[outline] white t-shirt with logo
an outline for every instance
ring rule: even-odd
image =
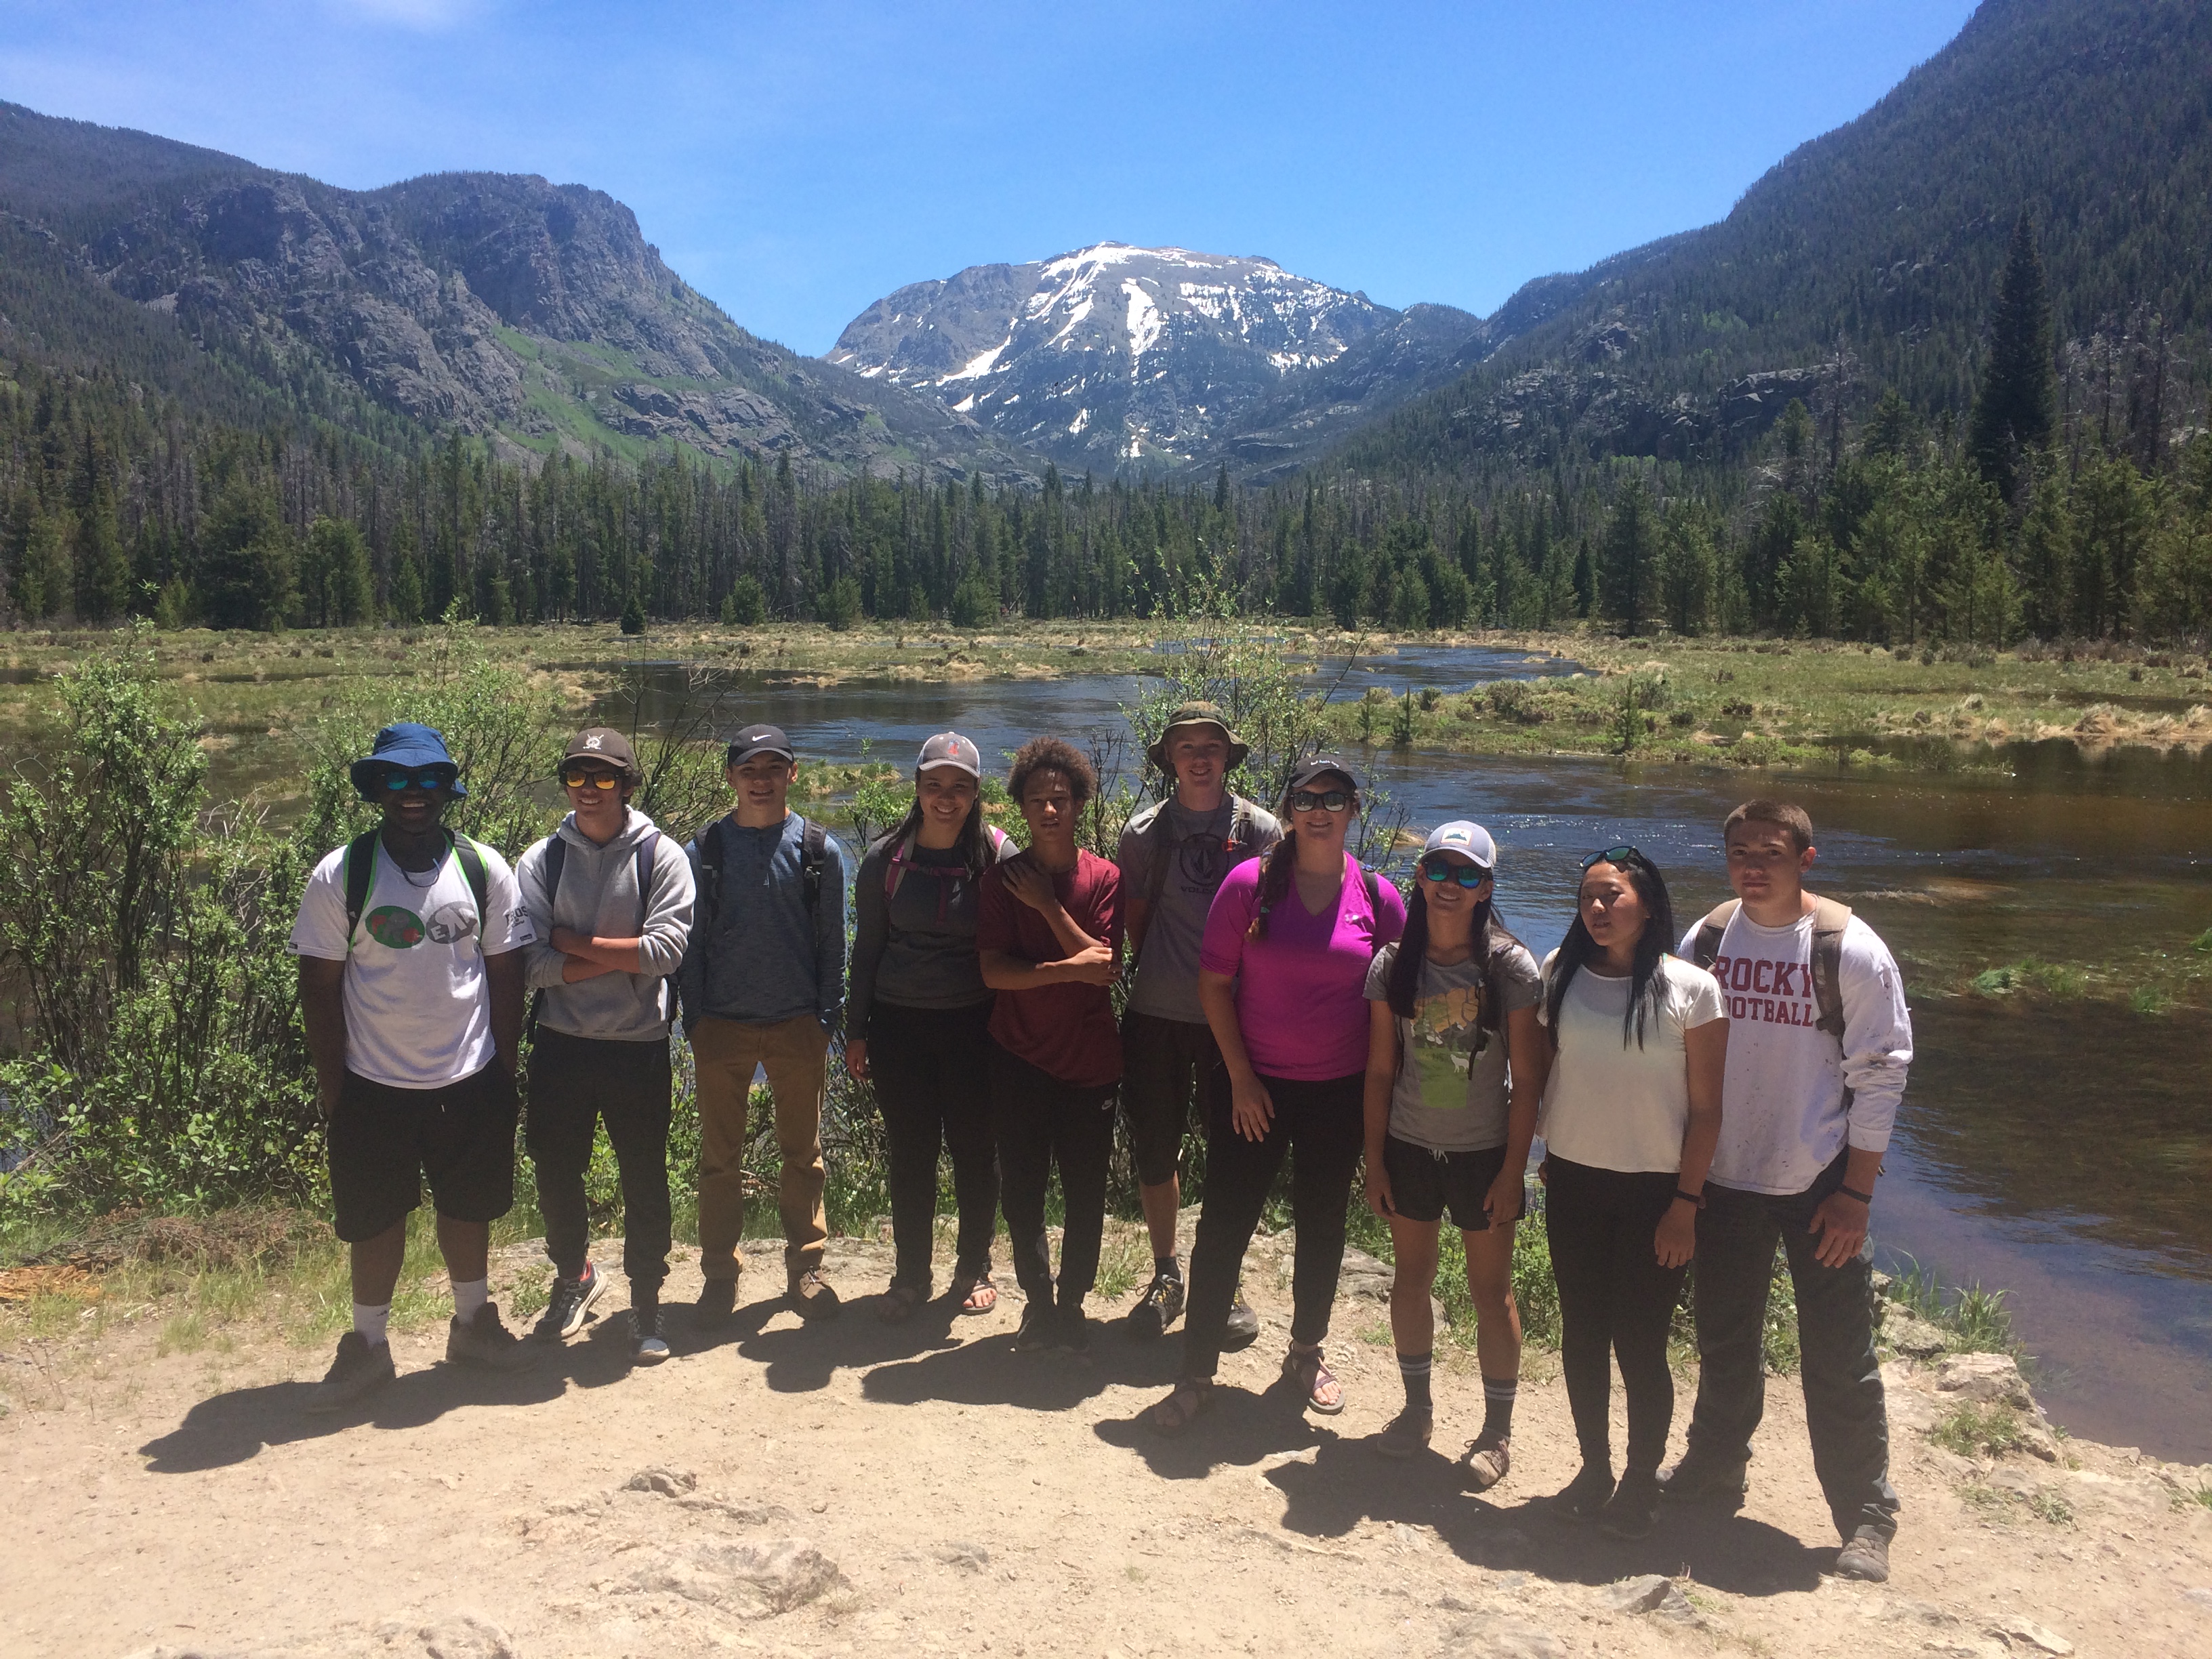
[[[513,871],[495,851],[483,848],[490,923],[485,927],[459,859],[448,851],[433,872],[407,872],[394,862],[378,839],[374,872],[349,951],[345,909],[344,847],[321,859],[307,881],[289,945],[296,955],[346,963],[343,982],[349,1070],[374,1082],[404,1089],[434,1089],[473,1075],[495,1059],[483,957],[517,950],[536,939]]]
[[[1574,974],[1562,1001],[1555,1037],[1559,1047],[1540,1106],[1539,1129],[1549,1151],[1574,1163],[1622,1172],[1678,1172],[1689,1108],[1685,1032],[1727,1017],[1714,975],[1679,957],[1662,957],[1657,975],[1664,981],[1656,1010],[1646,1005],[1641,1047],[1632,1025],[1624,1032],[1632,981],[1595,974],[1586,965]],[[1543,963],[1547,1000],[1558,954],[1555,950]]]
[[[1842,1041],[1822,1030],[1810,972],[1814,917],[1808,913],[1784,928],[1759,926],[1740,907],[1722,935],[1712,966],[1732,1022],[1723,1090],[1722,1130],[1710,1178],[1723,1186],[1769,1194],[1795,1194],[1807,1191],[1844,1146],[1878,1152],[1887,1149],[1914,1050],[1911,1020],[1897,963],[1881,939],[1860,919],[1852,916],[1841,938],[1838,979],[1845,1029]],[[1683,949],[1692,950],[1700,923],[1691,927]],[[1843,1102],[1846,1085],[1854,1092],[1847,1109]]]

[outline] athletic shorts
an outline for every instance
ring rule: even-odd
[[[348,1072],[326,1137],[337,1236],[347,1243],[373,1239],[420,1206],[422,1182],[427,1178],[437,1214],[456,1221],[489,1223],[511,1209],[518,1103],[512,1078],[495,1062],[468,1078],[432,1089],[404,1089],[381,1085]]]
[[[1487,1231],[1491,1224],[1484,1202],[1505,1160],[1506,1147],[1438,1153],[1391,1135],[1385,1142],[1384,1161],[1395,1212],[1410,1220],[1424,1223],[1440,1222],[1448,1208],[1454,1225],[1463,1231]]]
[[[1131,1011],[1124,1013],[1122,1026],[1123,1067],[1121,1097],[1139,1184],[1150,1187],[1164,1183],[1176,1175],[1194,1087],[1201,1111],[1200,1126],[1211,1121],[1217,1103],[1225,1111],[1230,1095],[1227,1073],[1209,1026]]]

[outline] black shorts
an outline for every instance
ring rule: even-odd
[[[1176,1176],[1194,1088],[1200,1109],[1201,1134],[1218,1103],[1224,1111],[1231,1094],[1226,1070],[1209,1026],[1129,1011],[1122,1018],[1123,1073],[1121,1093],[1132,1152],[1141,1186],[1159,1186]]]
[[[348,1072],[326,1137],[337,1236],[348,1243],[374,1238],[420,1206],[422,1180],[427,1178],[437,1214],[457,1221],[489,1223],[511,1209],[518,1104],[512,1078],[495,1062],[470,1077],[429,1090],[384,1085]]]
[[[1486,1231],[1491,1224],[1484,1202],[1505,1161],[1506,1147],[1439,1153],[1390,1135],[1385,1139],[1384,1159],[1395,1212],[1407,1219],[1423,1223],[1439,1222],[1449,1207],[1454,1225],[1464,1231]]]

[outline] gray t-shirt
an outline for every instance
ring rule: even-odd
[[[1536,1006],[1540,997],[1541,975],[1533,956],[1516,941],[1493,940],[1490,975],[1476,958],[1449,966],[1422,962],[1413,1019],[1398,1018],[1401,1062],[1393,1089],[1389,1133],[1432,1152],[1476,1152],[1502,1146],[1508,1139],[1510,1091],[1504,1014]],[[1365,995],[1371,1001],[1387,1002],[1389,979],[1400,947],[1393,943],[1377,953],[1370,969]],[[1484,1030],[1483,1001],[1488,982],[1496,984],[1501,1006],[1498,1030]]]
[[[1118,854],[1123,904],[1152,898],[1156,883],[1152,857],[1160,844],[1158,820],[1165,818],[1168,864],[1151,915],[1127,1006],[1139,1012],[1190,1024],[1206,1023],[1197,994],[1200,947],[1207,914],[1224,877],[1235,863],[1264,854],[1282,839],[1274,817],[1248,803],[1249,840],[1228,846],[1235,815],[1235,798],[1226,796],[1220,806],[1207,813],[1190,812],[1171,799],[1133,815],[1120,837]]]

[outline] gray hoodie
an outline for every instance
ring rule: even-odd
[[[567,848],[557,896],[550,902],[545,887],[548,837],[525,851],[516,870],[522,901],[540,942],[525,946],[526,985],[544,992],[538,1020],[550,1029],[580,1037],[623,1041],[666,1041],[673,999],[665,982],[682,962],[691,927],[695,894],[692,870],[680,844],[661,833],[647,815],[629,808],[623,827],[604,848],[577,830],[572,812],[555,833]],[[600,938],[640,938],[641,974],[607,973],[569,984],[562,981],[565,956],[549,943],[556,925]],[[637,851],[648,837],[656,838],[649,895],[641,907],[637,889]]]

